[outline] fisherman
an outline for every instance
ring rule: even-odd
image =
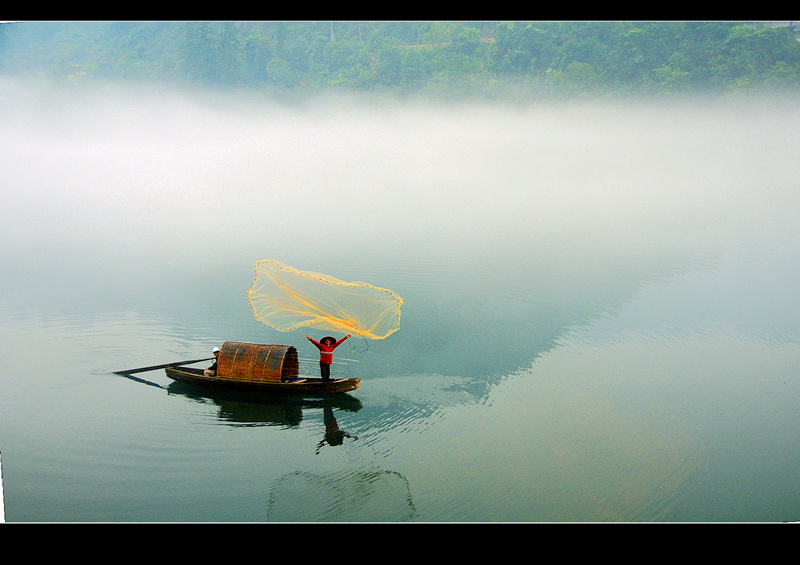
[[[217,372],[217,367],[219,356],[220,350],[218,347],[214,347],[212,351],[215,358],[214,363],[208,368],[204,370],[205,376],[211,377],[215,377]]]
[[[307,335],[307,339],[313,343],[320,351],[320,362],[319,360],[322,380],[327,382],[330,377],[330,365],[332,364],[333,356],[333,350],[351,336],[350,333],[338,341],[334,338],[329,336],[322,338],[319,343]]]

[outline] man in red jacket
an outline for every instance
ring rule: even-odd
[[[313,343],[320,351],[320,362],[321,376],[323,381],[328,381],[330,377],[330,365],[332,364],[333,356],[333,350],[352,335],[348,334],[337,342],[333,337],[324,337],[318,342],[307,335],[307,339]]]

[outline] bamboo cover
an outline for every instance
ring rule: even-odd
[[[221,378],[225,378],[249,381],[256,381],[279,382],[291,380],[298,377],[299,371],[299,362],[296,348],[292,346],[280,345],[265,345],[235,342],[226,342],[221,345],[218,363],[217,375]]]

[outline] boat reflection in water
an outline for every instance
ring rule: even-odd
[[[408,480],[397,472],[373,467],[358,466],[348,470],[324,473],[297,470],[278,478],[270,489],[267,513],[267,522],[316,522],[333,521],[340,522],[373,521],[399,522],[413,520],[417,514],[412,499]],[[305,410],[322,411],[325,428],[324,435],[316,446],[315,454],[319,455],[323,447],[339,447],[358,440],[357,436],[341,429],[336,418],[336,411],[357,412],[363,407],[361,401],[345,393],[323,398],[305,398],[298,396],[257,394],[249,392],[201,387],[176,381],[166,387],[168,394],[181,396],[199,403],[218,406],[217,419],[226,425],[241,427],[268,426],[296,427],[302,422]]]
[[[358,466],[350,469],[324,473],[298,470],[284,475],[277,479],[270,490],[266,521],[275,522],[316,522],[333,521],[340,522],[373,521],[399,522],[413,520],[417,514],[408,480],[397,472],[378,468],[372,465]],[[302,422],[305,410],[322,411],[325,433],[314,449],[317,456],[323,448],[341,447],[358,440],[357,436],[340,428],[335,411],[356,412],[362,409],[362,402],[346,393],[322,398],[307,398],[289,395],[271,395],[233,390],[207,388],[176,381],[166,387],[168,394],[181,396],[196,402],[218,406],[217,420],[226,425],[239,427],[270,426],[296,427]]]
[[[303,410],[324,408],[326,424],[329,412],[335,423],[332,410],[342,410],[355,413],[362,408],[361,401],[346,393],[324,398],[306,398],[301,396],[260,394],[235,390],[215,389],[196,386],[177,381],[166,386],[168,394],[180,395],[195,401],[218,406],[218,419],[225,424],[238,427],[257,426],[298,426],[303,419]]]

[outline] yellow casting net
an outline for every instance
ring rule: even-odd
[[[361,336],[377,340],[384,339],[400,328],[400,311],[404,300],[393,291],[362,282],[346,282],[323,274],[301,271],[273,260],[263,260],[255,263],[255,281],[247,292],[248,300],[257,319],[264,324],[280,331],[291,331],[306,326]]]

